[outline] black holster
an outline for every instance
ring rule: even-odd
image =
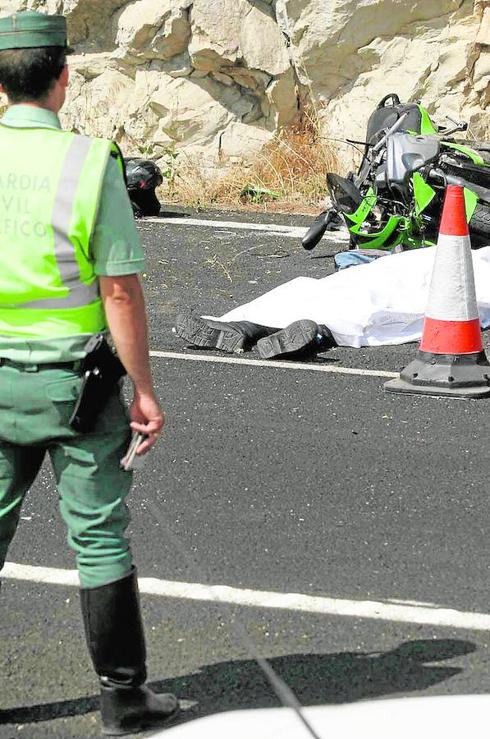
[[[120,380],[126,373],[124,366],[109,346],[103,334],[97,334],[90,339],[85,348],[87,353],[82,362],[81,369],[82,383],[79,395],[69,423],[72,428],[83,433],[90,431],[94,428],[97,419],[110,397],[114,392]]]

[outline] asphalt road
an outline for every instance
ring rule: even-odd
[[[133,545],[140,575],[168,580],[357,600],[428,602],[463,611],[490,613],[488,522],[488,403],[385,395],[382,390],[383,378],[157,358],[153,362],[157,386],[168,415],[167,435],[138,476],[131,496]],[[161,689],[173,689],[186,700],[183,720],[232,708],[278,705],[235,628],[239,618],[261,655],[268,658],[305,704],[312,705],[395,695],[479,693],[490,691],[489,643],[486,631],[248,607],[229,609],[226,605],[144,595],[142,599],[148,639],[150,679]],[[96,710],[96,684],[84,645],[76,588],[8,580],[2,583],[0,663],[1,676],[0,738],[93,737],[100,731]],[[309,255],[294,241],[265,233],[180,225],[177,217],[174,225],[139,223],[147,258],[145,276],[152,349],[192,354],[171,331],[176,312],[190,307],[217,315],[299,275],[321,277],[333,270],[332,256],[340,246],[325,242]],[[19,531],[8,558],[10,562],[57,568],[74,568],[57,510],[57,498],[49,468],[45,468],[26,501]],[[317,358],[345,367],[397,371],[414,357],[415,345],[369,349],[335,349]],[[249,219],[302,225],[310,219],[258,215]],[[216,213],[205,217],[243,221],[245,216]]]

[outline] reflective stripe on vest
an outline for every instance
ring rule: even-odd
[[[90,286],[81,281],[73,244],[67,236],[72,215],[77,188],[83,167],[92,143],[90,138],[83,136],[77,136],[72,142],[65,159],[57,191],[51,220],[54,232],[54,253],[63,285],[69,290],[68,297],[62,298],[37,300],[18,304],[18,307],[37,309],[53,309],[67,307],[80,307],[95,301],[99,294],[98,281],[94,281]]]
[[[112,150],[117,154],[117,147],[107,140],[86,137],[55,129],[19,129],[0,124],[0,150],[2,165],[0,169],[0,335],[23,338],[49,339],[95,333],[107,327],[99,291],[99,281],[95,273],[91,245],[107,163]]]

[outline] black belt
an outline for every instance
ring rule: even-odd
[[[66,362],[56,362],[36,363],[22,362],[0,357],[0,367],[5,365],[7,366],[11,366],[21,371],[32,372],[36,372],[48,369],[63,369],[71,371],[78,371],[81,367],[83,360],[77,360]]]

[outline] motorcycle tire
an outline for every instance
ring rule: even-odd
[[[469,223],[471,243],[473,249],[477,249],[486,246],[490,246],[490,206],[479,203],[476,207],[475,211]]]

